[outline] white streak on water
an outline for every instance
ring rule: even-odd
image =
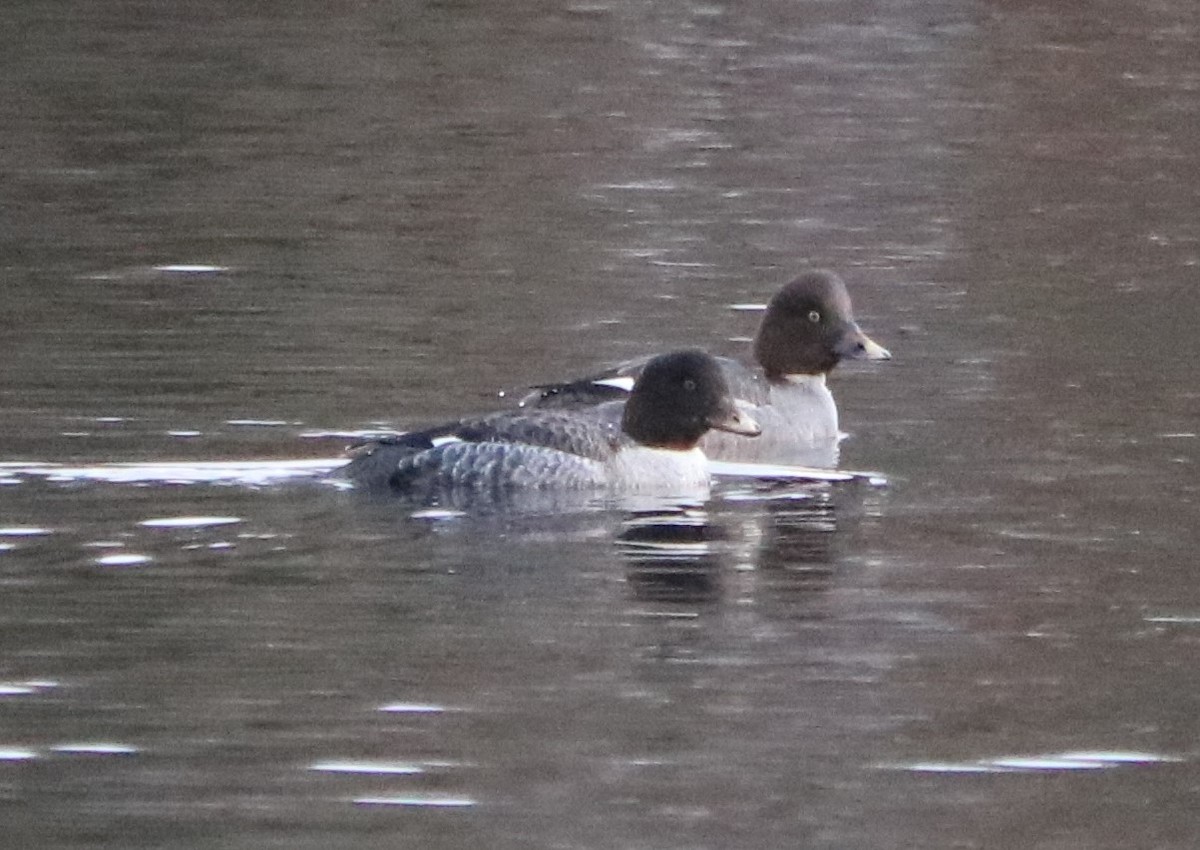
[[[38,754],[31,750],[12,748],[0,748],[0,761],[23,761],[38,759]]]
[[[354,804],[365,806],[397,806],[450,808],[471,807],[477,805],[476,801],[469,797],[458,797],[447,795],[423,794],[405,794],[354,798]]]
[[[674,191],[680,187],[676,182],[665,179],[650,179],[639,181],[631,181],[620,183],[603,184],[598,188],[613,190],[654,191]]]
[[[129,566],[138,565],[150,562],[151,558],[146,555],[130,553],[119,553],[102,556],[96,559],[96,563],[103,566]]]
[[[1068,752],[1033,755],[1013,755],[958,762],[923,761],[894,764],[882,764],[877,767],[915,772],[942,773],[1025,773],[1055,771],[1083,771],[1108,769],[1124,765],[1142,765],[1181,762],[1181,757],[1154,753],[1133,751],[1066,751]]]
[[[220,484],[264,485],[289,480],[321,477],[345,464],[345,458],[260,461],[163,462],[98,464],[90,466],[68,466],[46,463],[13,464],[5,465],[8,474],[15,476],[35,477],[64,482],[96,481],[109,483]],[[50,534],[48,529],[0,529],[0,534]]]
[[[0,697],[7,696],[16,696],[33,694],[37,692],[36,688],[23,684],[16,684],[0,683]]]
[[[308,767],[310,771],[355,774],[390,775],[415,775],[424,773],[425,769],[421,766],[414,763],[373,761],[327,761],[314,763]]]
[[[153,266],[153,270],[164,273],[185,274],[199,275],[202,274],[217,274],[229,271],[228,267],[214,265],[198,264],[166,264],[166,265]]]
[[[761,479],[776,479],[841,482],[866,477],[872,473],[866,473],[809,467],[759,463],[746,463],[722,461],[708,459],[708,469],[711,474],[721,477],[735,477]]]
[[[38,536],[47,535],[53,532],[49,529],[40,527],[24,526],[0,527],[0,536]]]
[[[411,517],[415,519],[423,519],[439,521],[455,519],[467,516],[466,512],[457,510],[441,509],[425,509],[412,512]]]
[[[138,524],[145,527],[160,528],[192,528],[216,526],[238,523],[243,520],[236,517],[206,516],[183,516],[179,517],[154,518],[142,521]]]
[[[447,710],[445,706],[434,704],[412,703],[393,703],[379,707],[377,710],[381,712],[392,713],[441,713]]]
[[[336,438],[350,440],[370,440],[385,437],[403,436],[404,432],[388,428],[377,428],[373,429],[366,429],[342,431],[305,431],[298,434],[301,439],[321,439]]]
[[[69,755],[134,755],[139,753],[139,748],[127,745],[107,742],[75,742],[56,745],[49,748],[54,752]]]

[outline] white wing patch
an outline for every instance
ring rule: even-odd
[[[636,380],[630,376],[614,376],[616,377],[600,379],[592,382],[598,386],[607,386],[623,390],[627,392],[631,391]]]

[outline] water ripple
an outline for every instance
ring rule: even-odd
[[[147,519],[137,523],[141,526],[151,528],[198,528],[240,523],[242,518],[219,516],[179,516]]]
[[[346,459],[301,459],[278,461],[223,461],[189,462],[112,463],[83,466],[68,466],[50,463],[0,464],[7,475],[15,477],[33,477],[58,482],[73,482],[92,481],[109,483],[222,484],[262,485],[297,479],[320,477],[344,464]],[[49,529],[0,529],[0,534],[49,534]]]
[[[353,798],[354,805],[364,806],[395,806],[449,808],[470,807],[477,805],[477,801],[470,797],[434,794],[406,794],[402,795],[387,795]]]
[[[1066,751],[1068,752],[1033,755],[1011,755],[957,762],[953,761],[921,761],[906,763],[877,765],[882,768],[924,773],[996,773],[1098,770],[1133,764],[1155,764],[1181,762],[1181,757],[1137,751]]]

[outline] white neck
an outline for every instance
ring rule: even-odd
[[[826,376],[822,374],[798,374],[787,376],[772,387],[770,395],[770,406],[783,417],[789,429],[799,428],[811,435],[826,435],[835,436],[838,432],[838,414],[835,399],[826,384]]]

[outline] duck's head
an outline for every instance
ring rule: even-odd
[[[813,271],[804,274],[784,286],[770,301],[754,342],[754,355],[769,378],[778,380],[790,375],[812,375],[828,373],[841,359],[891,360],[890,352],[870,339],[859,327],[854,319],[850,298],[844,283],[836,274],[828,271]]]
[[[684,450],[694,448],[702,436],[712,428],[746,436],[758,436],[760,427],[734,400],[717,361],[703,351],[687,350],[657,356],[647,363],[635,384],[624,409],[622,428],[629,437],[646,446]]]

